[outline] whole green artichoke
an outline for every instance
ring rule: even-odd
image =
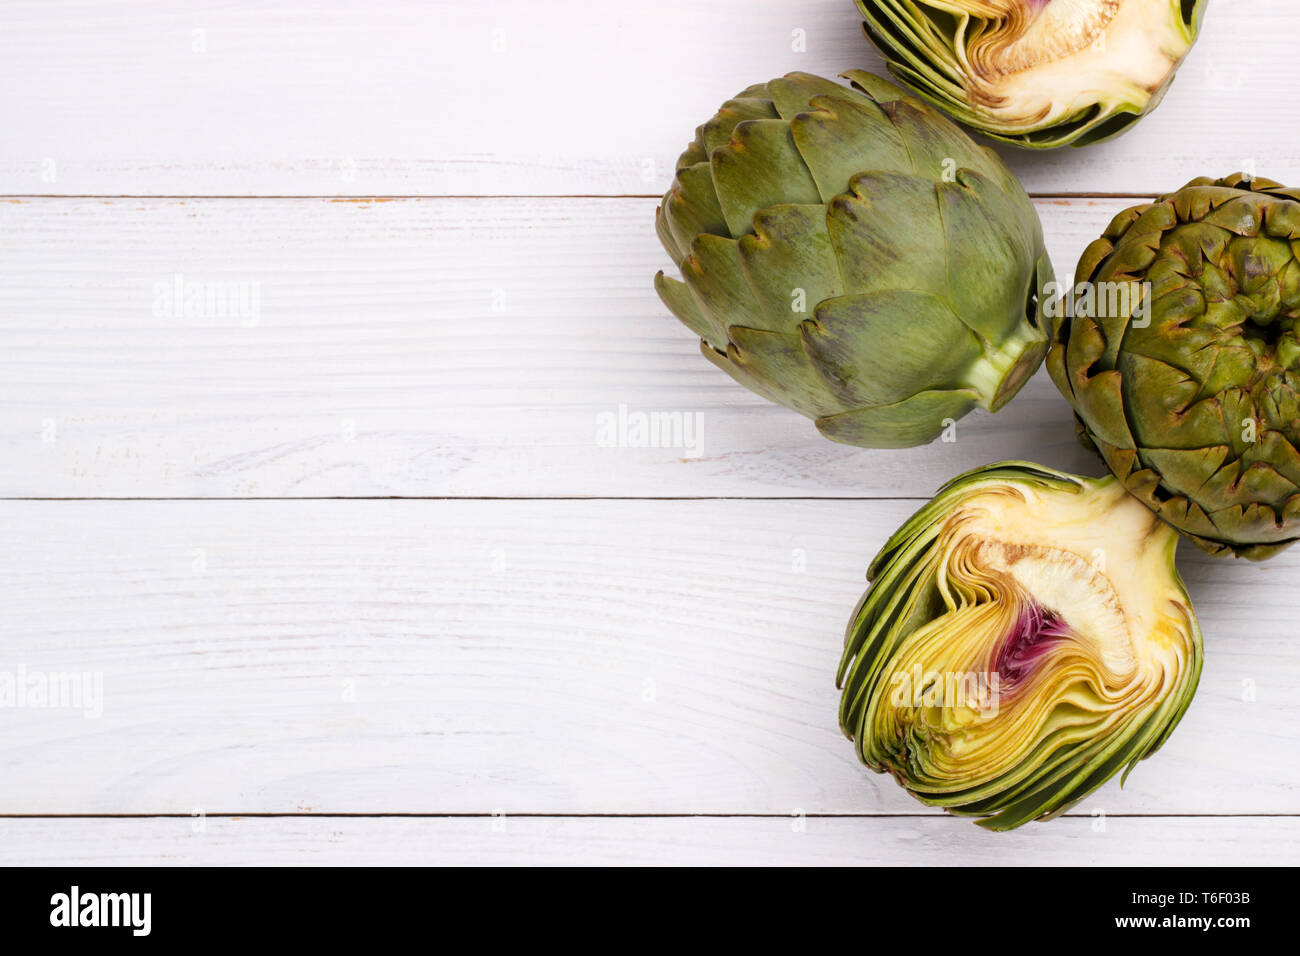
[[[1124,768],[1126,773],[1165,742],[1193,698],[1203,661],[1198,623],[1173,561],[1179,537],[1112,479],[1083,479],[1023,462],[1006,462],[970,472],[950,482],[891,538],[869,568],[870,586],[849,623],[837,684],[843,688],[839,722],[870,769],[890,773],[922,803],[981,818],[979,825],[1001,831],[1059,814]]]
[[[857,0],[867,35],[886,56],[892,72],[950,115],[994,138],[1026,147],[1082,146],[1105,140],[1127,130],[1160,102],[1178,67],[1195,42],[1209,0]]]
[[[1238,175],[1221,180],[1197,179],[1178,192],[1122,212],[1084,254],[1077,268],[1074,309],[1053,309],[1049,373],[1074,408],[1081,432],[1125,486],[1163,519],[1209,551],[1264,559],[1300,538],[1300,336],[1300,190]],[[1143,293],[1117,297],[1106,292],[1129,285]]]
[[[801,72],[745,89],[702,126],[678,161],[675,181],[656,213],[657,232],[685,282],[657,275],[656,288],[667,307],[699,337],[704,355],[754,392],[814,419],[820,432],[836,441],[872,447],[908,447],[931,441],[951,422],[978,406],[996,411],[1015,394],[1041,363],[1047,337],[1039,322],[1039,293],[1053,277],[1036,211],[1020,185],[992,151],[978,146],[945,117],[870,73],[850,72],[853,89]]]

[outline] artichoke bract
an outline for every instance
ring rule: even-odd
[[[1300,352],[1300,192],[1267,180],[1238,175],[1219,180],[1199,179],[1157,201],[1128,208],[1085,251],[1078,265],[1073,308],[1053,308],[1049,372],[1073,407],[1085,442],[1095,448],[1125,486],[1163,519],[1210,552],[1265,559],[1300,538]],[[1120,297],[1109,293],[1131,285],[1140,293]]]
[[[1125,131],[1160,102],[1179,65],[1196,40],[1208,0],[857,0],[867,35],[886,55],[891,72],[957,119],[994,138],[1028,147],[1045,148],[1096,143]]]
[[[655,214],[658,235],[685,281],[656,275],[655,286],[667,307],[701,339],[702,354],[756,393],[814,419],[820,432],[838,442],[871,447],[908,447],[932,441],[952,422],[978,406],[995,411],[1012,397],[1043,361],[1047,331],[1039,324],[1039,293],[1053,278],[1037,213],[1018,182],[992,150],[978,146],[945,117],[872,74],[851,72],[854,89],[800,72],[746,89],[703,125],[677,163],[675,181]]]
[[[891,774],[921,802],[979,818],[983,827],[1000,831],[1059,814],[1125,767],[1126,772],[1164,743],[1190,703],[1201,671],[1202,647],[1198,623],[1173,561],[1179,537],[1112,479],[1089,480],[1021,462],[1006,462],[967,473],[950,482],[888,541],[867,572],[871,584],[850,621],[837,683],[843,690],[839,720],[867,767]]]

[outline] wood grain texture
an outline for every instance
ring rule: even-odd
[[[838,496],[927,495],[955,474],[990,461],[1031,455],[1044,464],[1099,474],[1101,464],[1076,443],[1070,409],[1043,372],[998,416],[977,412],[958,423],[955,441],[901,452],[870,452],[828,442],[805,418],[751,394],[698,355],[698,342],[660,303],[650,287],[655,271],[671,265],[652,232],[654,200],[534,199],[353,202],[326,200],[81,200],[17,200],[0,206],[0,453],[0,495],[13,497],[715,495]],[[1038,203],[1058,273],[1067,280],[1081,251],[1129,200],[1045,200]],[[616,416],[622,407],[632,414],[688,414],[700,427],[698,447],[613,447],[601,444],[601,415]],[[246,283],[246,313],[179,315],[154,290],[172,288],[178,275],[191,284]]]
[[[959,470],[1013,456],[1096,475],[1101,467],[1074,442],[1068,407],[1041,373],[1003,413],[964,418],[954,443],[890,454],[831,445],[801,417],[761,401],[708,365],[649,288],[666,259],[650,228],[656,200],[691,129],[741,86],[785,72],[880,68],[850,1],[665,0],[652,10],[580,0],[425,0],[375,6],[261,2],[215,7],[79,1],[6,6],[0,56],[14,92],[0,107],[0,436],[0,499],[0,524],[0,680],[84,673],[93,707],[0,706],[0,818],[0,864],[590,864],[627,863],[1211,865],[1300,863],[1300,770],[1295,759],[1299,553],[1256,565],[1183,553],[1180,562],[1206,631],[1207,661],[1196,701],[1164,750],[1054,823],[998,836],[926,809],[860,766],[835,724],[834,664],[868,559],[916,503]],[[1002,151],[1037,199],[1058,275],[1069,279],[1080,251],[1129,200],[1239,169],[1300,182],[1300,139],[1265,107],[1300,80],[1291,0],[1211,3],[1202,37],[1158,111],[1116,143],[1049,154]],[[698,415],[699,447],[605,447],[597,440],[601,414]],[[244,313],[167,308],[162,291],[179,278],[246,294]]]
[[[248,501],[4,502],[0,511],[8,547],[0,551],[0,672],[102,674],[102,717],[86,717],[83,708],[3,707],[0,813],[391,812],[454,813],[926,813],[888,779],[863,770],[837,728],[834,676],[845,622],[863,586],[865,564],[915,503],[896,501]],[[1078,808],[1085,814],[1300,813],[1300,769],[1293,758],[1300,668],[1293,637],[1300,596],[1284,584],[1300,573],[1300,553],[1259,565],[1202,558],[1189,551],[1183,563],[1209,648],[1199,694],[1170,744],[1134,772],[1122,793],[1114,781]]]
[[[746,0],[666,0],[653,6],[566,0],[543,4],[518,0],[471,4],[456,0],[358,5],[264,2],[192,9],[163,3],[81,2],[9,5],[0,37],[0,60],[22,89],[0,102],[0,192],[17,194],[196,195],[436,195],[657,194],[666,190],[675,158],[694,128],[740,88],[795,69],[831,75],[850,68],[882,69],[879,56],[861,35],[859,15],[850,0],[754,4]],[[1300,145],[1290,124],[1264,112],[1281,91],[1300,87],[1300,61],[1293,53],[1296,18],[1293,0],[1243,0],[1210,4],[1201,37],[1159,109],[1121,140],[1089,149],[1045,155],[1006,151],[1030,191],[1052,193],[1165,192],[1198,175],[1219,175],[1248,166],[1271,178],[1300,180]],[[802,31],[806,52],[795,52],[796,31]]]
[[[133,865],[278,865],[301,866],[374,865],[717,865],[994,866],[1052,864],[1064,866],[1192,866],[1295,865],[1300,837],[1300,822],[1293,818],[1065,818],[1006,834],[991,834],[960,820],[940,818],[505,818],[240,818],[0,820],[0,865],[27,864],[58,866]]]

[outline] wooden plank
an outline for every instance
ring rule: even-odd
[[[102,675],[101,707],[0,707],[0,814],[315,812],[533,813],[928,813],[888,780],[863,770],[836,726],[835,670],[845,621],[862,589],[867,560],[915,504],[901,501],[250,501],[0,502],[6,547],[0,550],[0,673],[49,676],[60,673]],[[1300,813],[1300,767],[1293,758],[1300,665],[1293,648],[1300,593],[1283,585],[1300,567],[1297,551],[1261,565],[1207,559],[1188,551],[1182,565],[1202,618],[1209,651],[1198,697],[1168,747],[1134,771],[1123,793],[1113,782],[1078,808],[1085,814]]]
[[[1066,818],[1004,834],[987,833],[965,821],[941,818],[523,818],[506,816],[493,818],[356,818],[0,819],[0,864],[62,866],[147,865],[621,865],[1124,866],[1128,865],[1193,866],[1293,865],[1300,861],[1300,820],[1293,818]]]
[[[125,496],[606,495],[927,495],[950,476],[988,461],[1031,454],[1044,464],[1096,472],[1101,464],[1077,446],[1069,408],[1043,373],[996,417],[978,412],[959,423],[955,442],[906,451],[873,453],[827,442],[805,418],[755,397],[700,357],[697,343],[650,290],[653,274],[669,264],[652,231],[654,200],[414,200],[368,203],[321,200],[82,200],[17,201],[0,205],[0,461],[0,496]],[[1058,273],[1067,280],[1081,251],[1128,200],[1043,200],[1039,206]],[[617,421],[621,408],[631,415],[676,414],[699,424],[698,442],[675,447],[607,447],[602,417]],[[243,294],[185,317],[182,299],[169,295],[178,278],[212,292],[231,284]]]
[[[16,194],[179,195],[445,195],[660,194],[666,189],[677,152],[720,102],[746,86],[795,69],[832,75],[846,68],[881,69],[879,56],[861,36],[859,15],[847,0],[755,4],[749,0],[663,0],[653,8],[572,0],[540,4],[523,0],[409,2],[373,7],[260,2],[194,10],[153,3],[83,2],[11,7],[0,35],[0,57],[21,85],[0,103],[0,192]],[[1010,161],[1032,192],[1057,193],[1163,192],[1200,175],[1218,175],[1250,165],[1272,178],[1300,180],[1300,141],[1269,109],[1275,91],[1300,87],[1300,60],[1294,56],[1295,10],[1291,0],[1211,4],[1201,38],[1157,112],[1116,143],[1046,156],[1009,150]]]

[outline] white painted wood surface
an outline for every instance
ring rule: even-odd
[[[43,865],[359,865],[712,865],[723,859],[734,865],[979,866],[1039,865],[1049,861],[1084,866],[1239,866],[1246,858],[1267,866],[1294,863],[1293,845],[1300,837],[1296,818],[1060,818],[1051,825],[992,835],[962,820],[936,817],[874,818],[721,817],[669,818],[523,818],[506,816],[463,818],[342,818],[336,817],[108,819],[95,820],[0,819],[0,864],[27,862]]]
[[[654,4],[513,0],[409,0],[403,3],[264,2],[211,6],[83,1],[6,8],[0,53],[15,94],[0,100],[0,194],[264,195],[407,195],[662,194],[681,146],[722,101],[749,85],[796,69],[832,76],[848,68],[881,69],[881,59],[861,35],[861,19],[851,1],[660,0]],[[1283,179],[1300,165],[1300,143],[1280,96],[1300,85],[1300,59],[1294,55],[1295,0],[1215,0],[1207,12],[1203,34],[1157,112],[1121,140],[1092,149],[1045,156],[1009,152],[1016,170],[1034,193],[1162,192],[1206,173],[1223,174],[1253,163],[1260,175]],[[800,30],[806,52],[794,51]]]
[[[425,501],[267,501],[0,502],[0,524],[15,543],[0,559],[0,589],[9,596],[3,638],[8,670],[103,673],[102,717],[86,717],[85,708],[0,710],[9,732],[0,741],[0,813],[318,812],[775,813],[924,813],[889,778],[864,771],[836,724],[835,674],[846,620],[864,586],[864,570],[884,536],[917,506],[905,501]],[[1300,555],[1284,555],[1265,565],[1216,561],[1188,552],[1184,566],[1209,647],[1200,693],[1170,744],[1133,773],[1122,793],[1115,780],[1081,808],[1112,813],[1295,813],[1300,780],[1292,729],[1300,720],[1292,689],[1300,683],[1292,636],[1299,601],[1275,593],[1300,573]]]
[[[955,443],[877,455],[827,442],[805,418],[762,400],[720,373],[698,354],[698,340],[664,308],[651,288],[655,271],[671,265],[653,233],[654,199],[432,199],[358,203],[329,200],[168,200],[34,199],[2,205],[7,226],[0,234],[0,324],[7,346],[0,356],[0,493],[11,496],[620,495],[927,495],[954,474],[991,460],[1034,453],[1044,464],[1083,470],[1101,467],[1076,443],[1069,407],[1043,372],[1003,413],[972,415],[958,424]],[[1051,253],[1065,279],[1082,250],[1130,200],[1040,200]],[[172,287],[178,273],[189,282],[257,283],[257,325],[236,315],[192,317],[155,314],[155,285]],[[630,412],[699,415],[700,448],[606,448],[598,443],[600,415],[616,415],[621,405]]]
[[[1041,374],[1005,412],[962,420],[955,443],[894,454],[833,446],[796,415],[763,403],[712,368],[650,290],[652,273],[668,264],[650,228],[655,200],[690,129],[739,86],[796,68],[822,72],[876,64],[850,1],[662,3],[651,12],[614,3],[440,2],[398,5],[251,4],[211,8],[80,2],[6,7],[0,48],[14,94],[0,103],[0,376],[0,673],[90,672],[103,678],[102,716],[49,707],[0,708],[0,863],[1298,863],[1299,553],[1261,564],[1213,562],[1186,548],[1181,562],[1207,635],[1207,667],[1194,705],[1166,749],[1059,821],[998,836],[927,810],[860,766],[834,724],[840,635],[871,555],[918,501],[959,470],[1008,456],[1099,474],[1074,438],[1068,408]],[[1291,47],[1300,15],[1286,0],[1211,3],[1204,36],[1159,111],[1116,144],[1052,155],[1008,154],[1035,194],[1060,277],[1118,209],[1194,176],[1252,166],[1262,175],[1300,182],[1300,138],[1252,101],[1300,79]],[[700,415],[700,448],[602,447],[597,417],[620,409]],[[258,294],[256,316],[166,314],[155,291],[176,278],[241,283]],[[794,29],[806,30],[808,53],[789,49]]]

